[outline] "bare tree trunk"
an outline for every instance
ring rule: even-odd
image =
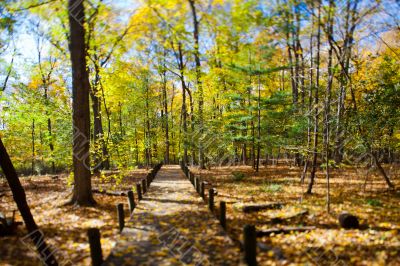
[[[204,104],[204,99],[202,82],[201,77],[201,66],[199,46],[199,21],[197,17],[197,13],[195,5],[195,0],[188,0],[191,8],[193,20],[193,36],[195,44],[194,45],[194,54],[196,66],[196,78],[197,86],[199,97],[199,124],[201,136],[204,132],[203,110]],[[203,145],[201,139],[199,141],[199,165],[201,169],[205,169],[204,158],[204,154]]]
[[[101,99],[99,95],[98,85],[100,87],[100,69],[97,63],[95,63],[95,80],[93,85],[90,91],[90,94],[92,102],[92,106],[94,126],[93,140],[96,148],[100,145],[100,150],[101,154],[96,150],[94,158],[93,157],[95,167],[94,170],[97,171],[100,169],[109,169],[110,165],[108,151],[105,139],[103,125],[102,121],[101,104]]]
[[[189,115],[190,121],[192,135],[195,131],[195,121],[194,106],[194,102],[191,91],[190,90],[188,86],[186,89],[186,91],[189,97],[190,109],[190,117]],[[191,151],[191,165],[194,165],[196,160],[195,157],[196,152],[195,148],[196,146],[194,142],[193,135],[191,139],[190,141]]]
[[[296,73],[295,68],[293,61],[293,53],[296,53],[295,49],[291,43],[290,43],[293,24],[291,10],[287,10],[292,6],[289,6],[288,9],[284,11],[286,18],[286,30],[285,28],[286,36],[286,41],[288,56],[290,68],[290,77],[292,89],[293,104],[297,107],[298,99],[298,89],[296,81]]]
[[[69,0],[68,5],[70,32],[70,38],[69,47],[72,66],[73,100],[73,156],[74,184],[73,195],[71,203],[81,206],[88,206],[96,204],[92,194],[89,145],[90,145],[90,119],[89,96],[90,86],[87,68],[86,59],[84,17],[85,19],[83,2],[79,0]]]
[[[315,178],[317,165],[318,149],[318,130],[319,108],[319,90],[320,68],[320,56],[321,34],[321,0],[318,0],[318,17],[317,40],[317,44],[316,71],[317,69],[316,78],[316,84],[314,100],[315,107],[314,122],[314,133],[313,154],[312,167],[310,176],[310,180],[307,191],[307,194],[311,194]]]
[[[32,151],[31,168],[31,175],[34,175],[35,165],[35,156],[36,158],[35,152],[36,154],[35,147],[35,119],[32,120],[31,134],[31,138],[32,146],[31,145]]]
[[[259,170],[259,166],[261,147],[261,107],[260,103],[261,99],[261,90],[260,73],[258,76],[258,100],[257,105],[258,112],[257,131],[257,151],[256,168],[256,172],[260,171]]]
[[[325,101],[325,122],[324,141],[326,169],[325,174],[326,172],[326,178],[327,192],[326,196],[327,212],[330,213],[330,173],[329,168],[330,152],[329,148],[330,142],[330,125],[329,127],[330,119],[331,92],[333,83],[332,57],[333,55],[333,47],[330,41],[330,46],[328,52],[328,63],[327,67],[328,77],[328,82],[326,90]],[[328,21],[328,27],[327,34],[332,36],[333,32],[333,24],[334,22],[333,17],[335,6],[334,0],[329,0]]]
[[[182,89],[182,109],[181,109],[183,133],[183,148],[184,146],[183,162],[186,166],[188,162],[188,150],[187,129],[187,115],[186,96],[186,92],[187,88],[186,83],[184,77],[184,70],[183,53],[181,43],[178,43],[178,59],[179,63],[180,77]]]
[[[169,118],[168,107],[167,88],[167,82],[165,66],[165,60],[162,73],[162,79],[163,85],[162,89],[163,101],[164,114],[165,132],[165,143],[166,147],[165,154],[165,164],[169,164],[170,158],[169,160],[170,154],[170,150],[169,131]],[[164,59],[166,55],[166,52],[164,49]]]
[[[314,71],[313,66],[314,57],[313,56],[313,51],[314,45],[313,47],[314,27],[315,22],[314,15],[314,4],[312,1],[311,3],[312,21],[311,25],[310,44],[310,69],[309,71],[310,83],[308,95],[309,102],[308,103],[307,125],[307,144],[306,159],[303,170],[301,178],[301,185],[303,185],[308,169],[309,163],[309,159],[311,144],[311,120],[312,114],[311,116],[312,108],[312,91],[314,86],[314,82],[313,71]]]
[[[146,113],[146,124],[145,129],[146,135],[145,133],[146,141],[145,140],[146,149],[147,167],[150,167],[152,163],[151,143],[151,130],[150,125],[149,106],[149,86],[148,81],[146,76],[146,99],[145,103]]]

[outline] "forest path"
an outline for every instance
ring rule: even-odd
[[[235,265],[239,265],[240,253],[239,248],[233,243],[224,231],[216,218],[212,215],[207,206],[196,192],[192,185],[177,165],[168,165],[161,168],[144,197],[136,207],[122,232],[118,242],[103,265]]]

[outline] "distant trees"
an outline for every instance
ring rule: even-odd
[[[363,0],[325,1],[278,0],[266,5],[254,0],[246,1],[154,0],[145,1],[132,12],[101,1],[91,1],[92,7],[85,15],[84,41],[80,35],[78,42],[85,47],[85,51],[75,50],[73,60],[75,67],[87,65],[85,74],[74,77],[82,80],[73,91],[74,107],[69,106],[69,92],[67,86],[71,77],[66,69],[69,57],[66,42],[71,36],[66,12],[55,12],[56,16],[47,16],[47,10],[61,10],[62,4],[57,1],[28,10],[44,25],[37,30],[45,45],[39,62],[35,62],[27,82],[7,82],[16,88],[0,99],[4,106],[2,117],[5,143],[24,143],[25,139],[35,140],[15,152],[15,166],[29,169],[33,160],[37,169],[67,168],[71,164],[62,153],[62,147],[68,146],[72,140],[68,116],[72,109],[85,110],[81,117],[90,127],[83,126],[75,132],[82,132],[90,145],[82,150],[84,154],[91,154],[90,167],[98,169],[127,168],[150,164],[156,161],[175,162],[182,160],[202,167],[228,163],[252,165],[255,171],[264,163],[284,157],[303,169],[301,181],[309,181],[307,192],[312,193],[314,181],[320,168],[324,169],[328,187],[329,168],[360,162],[371,163],[383,175],[389,187],[392,182],[382,163],[395,161],[399,151],[396,145],[398,125],[395,112],[398,53],[398,31],[396,18],[387,35],[379,35],[363,28],[363,24],[388,11],[385,4],[366,5]],[[384,48],[374,50],[361,44],[367,35],[373,36]],[[80,56],[85,52],[88,62],[84,62]],[[385,19],[382,30],[390,27]],[[371,67],[371,62],[383,69]],[[89,87],[89,99],[84,95]],[[86,74],[91,83],[86,85]]]

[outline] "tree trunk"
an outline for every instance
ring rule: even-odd
[[[101,169],[109,169],[109,164],[110,166],[109,160],[108,151],[104,137],[104,131],[102,122],[101,105],[101,99],[99,95],[98,85],[100,87],[100,79],[99,66],[95,63],[95,80],[93,85],[90,91],[90,95],[92,102],[92,106],[94,126],[93,129],[94,129],[93,138],[96,149],[95,155],[93,159],[95,165],[94,169],[97,173]],[[97,147],[100,147],[100,153],[97,149]]]
[[[181,83],[182,89],[182,109],[181,109],[183,133],[183,148],[184,146],[183,162],[186,166],[188,162],[188,150],[187,129],[187,115],[186,96],[186,92],[187,88],[184,76],[184,70],[183,53],[181,43],[178,43],[178,57],[180,76]]]
[[[31,168],[31,175],[34,175],[35,161],[35,129],[35,119],[33,119],[32,122],[31,134],[32,150]]]
[[[261,97],[261,88],[260,75],[258,75],[258,100],[257,105],[258,112],[257,117],[258,115],[257,128],[257,149],[256,168],[256,172],[260,171],[259,170],[259,166],[261,147],[261,103],[260,105]]]
[[[204,132],[203,109],[204,101],[203,90],[201,78],[201,65],[199,47],[199,21],[197,17],[197,13],[195,5],[195,0],[188,0],[191,8],[193,21],[193,36],[195,44],[194,45],[194,54],[196,66],[196,78],[197,88],[199,96],[199,124],[201,136]],[[204,158],[204,152],[202,142],[200,137],[199,144],[199,165],[201,169],[205,169]]]
[[[47,245],[44,239],[43,233],[39,229],[37,225],[34,220],[29,207],[27,203],[26,196],[24,189],[21,184],[17,174],[8,154],[5,148],[1,139],[0,140],[0,164],[4,174],[10,187],[14,200],[23,219],[30,238],[31,238],[35,245],[41,258],[45,263],[47,265],[58,265],[53,253]]]
[[[84,19],[85,19],[83,2],[79,0],[69,0],[68,9],[69,15],[70,37],[69,47],[72,66],[73,100],[73,159],[74,181],[73,197],[71,203],[81,206],[88,206],[96,204],[92,194],[91,180],[89,147],[90,143],[90,119],[89,96],[90,86],[87,68],[86,59]]]
[[[307,194],[311,194],[314,182],[316,171],[317,166],[318,146],[318,130],[319,108],[318,109],[319,102],[319,90],[320,68],[320,61],[321,29],[321,1],[319,0],[318,3],[318,19],[317,40],[317,44],[316,71],[317,69],[316,78],[316,84],[314,100],[315,107],[314,122],[314,133],[313,154],[312,167],[310,176],[310,180],[307,191]]]
[[[327,67],[328,77],[328,82],[326,90],[325,101],[325,121],[324,140],[326,171],[326,179],[327,191],[326,198],[327,212],[330,213],[330,175],[329,168],[330,152],[329,148],[330,144],[330,125],[329,127],[330,119],[331,92],[333,83],[332,57],[333,51],[333,47],[331,41],[330,43],[328,54],[328,63]],[[333,22],[334,24],[333,16],[334,12],[335,4],[333,0],[329,0],[328,21],[328,27],[327,34],[332,36],[333,32]],[[329,40],[332,39],[328,37]]]
[[[167,92],[167,82],[165,66],[165,60],[164,62],[164,68],[162,73],[163,85],[162,89],[163,101],[164,114],[165,132],[165,143],[166,147],[165,154],[165,164],[169,164],[170,159],[169,158],[170,150],[169,131],[168,103]],[[166,56],[166,52],[164,49],[164,57]]]
[[[305,180],[308,169],[309,163],[309,159],[311,143],[311,122],[312,116],[311,112],[312,108],[312,91],[314,86],[314,82],[313,71],[314,71],[313,66],[314,57],[313,56],[313,48],[314,26],[315,23],[314,20],[314,4],[312,1],[311,4],[312,20],[311,24],[310,45],[310,69],[309,71],[310,83],[308,95],[308,100],[309,98],[308,104],[307,125],[307,142],[306,159],[301,177],[301,184],[303,189],[304,180]]]

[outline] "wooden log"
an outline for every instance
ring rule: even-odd
[[[221,201],[220,204],[220,216],[219,218],[221,226],[226,230],[226,203],[225,201]]]
[[[142,179],[142,188],[143,196],[147,191],[146,180],[144,179]]]
[[[124,208],[122,203],[118,203],[120,204],[117,204],[118,224],[119,222],[119,230],[121,233],[123,229],[125,224],[124,218],[125,218],[124,212]]]
[[[251,204],[245,205],[242,207],[242,211],[246,213],[255,212],[263,210],[274,209],[278,209],[282,208],[284,204],[282,203],[266,203],[264,204]]]
[[[254,225],[245,225],[243,230],[244,236],[243,235],[244,243],[243,247],[244,249],[244,260],[248,266],[256,266],[257,264],[256,255],[257,257],[257,247],[256,230]]]
[[[136,186],[137,193],[138,197],[138,201],[142,200],[142,193],[141,184],[137,183]]]
[[[289,216],[285,217],[276,217],[271,219],[271,222],[274,223],[281,223],[287,220],[289,220],[295,218],[301,217],[308,214],[308,210],[304,210],[304,211],[299,212]]]
[[[103,262],[103,258],[101,244],[101,237],[99,229],[95,228],[89,228],[87,232],[89,244],[90,246],[90,253],[92,262],[92,266],[101,266]]]
[[[134,198],[134,194],[133,191],[129,190],[131,191],[128,191],[127,196],[128,194],[128,202],[130,213],[132,213],[133,212],[135,207],[136,207]]]
[[[212,188],[209,189],[209,193],[208,202],[209,208],[212,212],[214,209],[214,189]]]
[[[338,218],[340,226],[343,228],[348,229],[358,229],[360,225],[359,226],[359,221],[357,217],[349,213],[345,212],[344,212],[340,214]]]
[[[264,230],[260,230],[256,232],[257,237],[269,236],[272,234],[288,234],[294,232],[304,232],[314,230],[317,228],[314,226],[306,226],[304,227],[289,227],[279,228],[275,228]]]

